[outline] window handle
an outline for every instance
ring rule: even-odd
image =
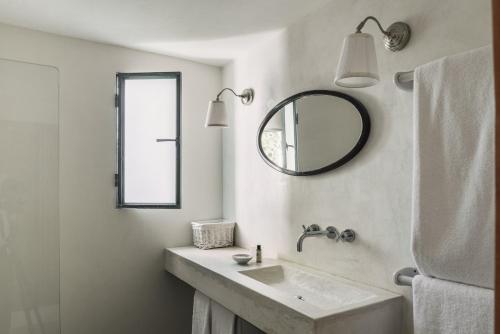
[[[156,142],[177,142],[177,139],[163,139],[159,138],[161,139],[156,139]]]

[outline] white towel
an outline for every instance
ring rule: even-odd
[[[211,323],[210,319],[211,313],[211,303],[209,298],[197,290],[196,289],[194,296],[193,312],[192,323],[192,334],[211,334]]]
[[[484,47],[479,49],[441,59],[415,69],[414,112],[414,156],[412,249],[414,258],[420,273],[448,280],[485,287],[493,288],[494,250],[494,131],[495,123],[491,47]]]
[[[413,290],[414,334],[493,334],[494,312],[493,313],[494,297],[494,292],[493,290],[436,279],[418,275],[413,280]]]
[[[235,314],[225,308],[212,300],[211,303],[211,310],[212,314],[211,321],[211,334],[235,334]]]

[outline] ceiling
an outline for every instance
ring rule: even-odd
[[[331,0],[0,0],[0,22],[57,34],[176,56],[216,65],[222,65],[242,52],[250,45],[256,43],[329,2]]]

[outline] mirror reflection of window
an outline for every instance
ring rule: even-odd
[[[298,148],[297,146],[296,117],[295,103],[289,103],[283,108],[284,112],[284,122],[285,134],[284,138],[285,142],[285,151],[286,163],[284,168],[291,170],[297,170],[297,152]]]
[[[284,157],[283,152],[283,143],[282,135],[283,131],[280,129],[266,129],[263,133],[261,139],[261,143],[264,153],[267,157],[269,159],[274,163],[279,166],[283,166]]]

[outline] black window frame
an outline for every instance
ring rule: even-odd
[[[116,203],[116,208],[168,209],[181,209],[181,130],[182,76],[182,72],[151,72],[129,73],[122,73],[120,72],[116,74],[116,87],[115,106],[117,118],[117,174],[115,174],[115,186],[117,190]],[[125,130],[124,123],[125,107],[124,100],[125,96],[124,91],[126,80],[141,79],[161,79],[159,78],[176,79],[176,97],[177,101],[176,110],[176,138],[166,139],[157,139],[157,141],[176,141],[176,199],[175,203],[124,203],[124,164]]]

